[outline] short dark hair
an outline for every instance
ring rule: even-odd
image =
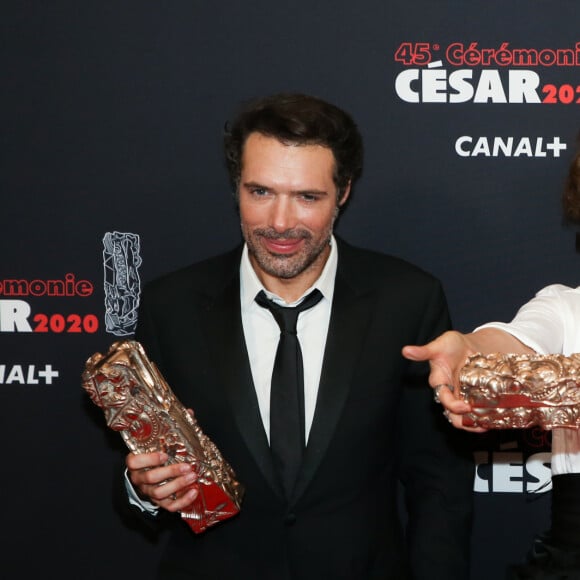
[[[232,122],[226,124],[224,139],[225,155],[231,185],[237,200],[239,183],[242,167],[242,156],[245,143],[250,133],[256,133],[275,138],[285,144],[308,145],[321,145],[332,150],[335,160],[335,167],[333,179],[338,189],[338,201],[341,200],[349,184],[353,184],[362,172],[363,158],[363,146],[361,134],[351,116],[339,108],[319,98],[302,94],[280,93],[246,103]]]

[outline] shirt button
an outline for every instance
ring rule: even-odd
[[[294,513],[290,513],[285,516],[284,523],[287,526],[293,526],[296,522],[297,519],[295,514]]]

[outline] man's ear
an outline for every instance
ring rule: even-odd
[[[340,199],[337,204],[339,208],[343,206],[345,204],[349,197],[351,189],[351,181],[350,179]]]

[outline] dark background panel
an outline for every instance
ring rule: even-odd
[[[365,138],[365,171],[336,229],[354,244],[405,257],[442,278],[456,327],[465,331],[489,319],[510,320],[517,307],[547,283],[578,284],[577,226],[563,222],[559,198],[580,127],[578,105],[406,103],[395,92],[395,77],[406,67],[393,56],[403,41],[444,47],[453,42],[491,47],[574,48],[578,41],[577,2],[393,2],[297,1],[293,3],[204,1],[43,2],[22,0],[3,2],[0,8],[0,62],[2,73],[0,153],[0,279],[62,279],[68,272],[95,285],[90,297],[22,296],[32,314],[99,316],[99,332],[67,333],[0,332],[0,365],[6,365],[0,388],[0,418],[9,442],[0,490],[5,503],[3,566],[16,565],[24,577],[58,570],[61,578],[151,577],[162,543],[131,527],[115,510],[112,490],[119,480],[125,449],[116,433],[108,433],[99,410],[91,407],[79,384],[85,358],[117,339],[104,329],[103,236],[112,231],[139,234],[142,282],[190,262],[228,249],[240,239],[238,222],[222,161],[222,128],[241,100],[278,91],[305,91],[328,99],[353,113]],[[529,493],[522,487],[522,493],[476,492],[473,580],[501,577],[507,565],[522,560],[535,534],[548,526],[550,493]],[[454,150],[458,136],[550,139],[557,136],[569,146],[558,158],[459,157]],[[511,433],[497,440],[483,438],[475,445],[485,453],[516,447],[525,459],[539,449]],[[51,383],[25,384],[6,378],[13,367],[42,369],[48,363],[60,373]],[[580,85],[579,66],[533,68],[545,83]]]

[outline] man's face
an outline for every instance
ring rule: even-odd
[[[239,204],[242,232],[248,247],[253,266],[263,283],[272,278],[290,280],[303,278],[312,282],[317,278],[323,267],[329,252],[329,241],[338,211],[337,202],[337,188],[333,181],[334,155],[329,148],[317,145],[285,145],[274,138],[253,132],[247,139],[243,150],[239,194]],[[346,201],[347,193],[341,201]]]

